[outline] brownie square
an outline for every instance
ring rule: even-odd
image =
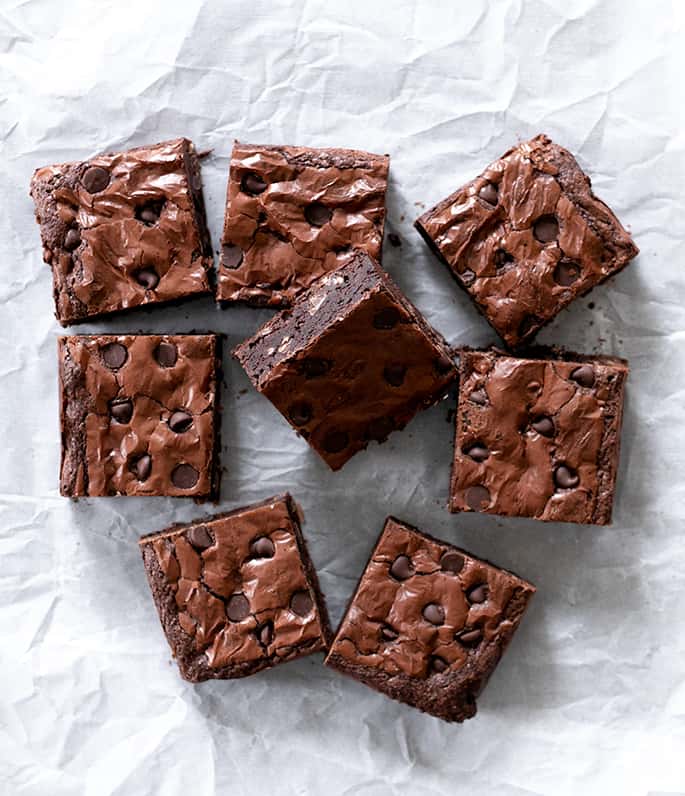
[[[451,482],[449,507],[451,511],[478,511],[501,515],[530,517],[542,520],[604,525],[610,523],[618,464],[625,383],[629,372],[627,361],[610,357],[581,355],[544,349],[531,352],[529,358],[513,357],[495,349],[484,351],[464,351],[461,356],[454,459]]]
[[[199,163],[192,142],[182,138],[122,152],[99,155],[86,162],[61,164],[38,169],[32,177],[30,192],[36,206],[36,218],[40,226],[44,260],[52,267],[56,317],[63,326],[144,304],[157,304],[210,292],[209,271],[213,262],[210,239],[206,224]]]
[[[476,715],[476,701],[518,626],[535,587],[521,578],[390,517],[386,523],[335,636],[325,663],[388,696],[446,721],[460,722]]]
[[[331,634],[325,603],[301,532],[297,509],[290,495],[286,494],[246,507],[174,527],[143,537],[139,543],[152,594],[166,636],[183,678],[192,682],[243,677],[286,661],[327,649]]]
[[[414,224],[430,247],[448,267],[459,285],[471,296],[478,308],[510,348],[527,342],[577,296],[583,295],[620,270],[638,254],[638,249],[611,210],[592,193],[590,178],[585,175],[570,152],[542,135],[509,149],[500,159],[489,165],[483,173],[421,216]]]
[[[59,338],[60,413],[62,448],[59,492],[65,496],[154,495],[217,498],[219,482],[219,407],[217,393],[220,370],[220,339],[215,335],[91,335]]]
[[[261,327],[255,336],[239,345],[234,353],[257,389],[267,397],[333,470],[339,469],[354,453],[366,447],[371,439],[382,443],[393,430],[403,428],[416,412],[442,398],[457,372],[446,342],[434,331],[376,262],[363,252],[356,252],[342,268],[321,278],[308,291],[297,298],[291,310],[285,310]]]
[[[235,142],[231,159],[217,296],[221,302],[245,302],[255,306],[286,307],[317,278],[338,267],[352,248],[362,249],[379,261],[383,238],[389,157],[349,149],[321,149],[286,146],[257,146]]]

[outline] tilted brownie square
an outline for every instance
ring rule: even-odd
[[[470,295],[479,309],[509,347],[516,347],[527,342],[576,297],[584,294],[623,268],[639,252],[631,238],[610,209],[593,194],[590,181],[571,154],[543,135],[509,149],[500,159],[489,165],[483,173],[421,216],[415,225],[433,251],[448,267],[460,286]]]
[[[139,544],[152,593],[164,631],[183,678],[192,682],[242,677],[302,656],[327,649],[331,634],[324,599],[302,535],[296,505],[287,493],[244,508],[174,527],[142,538]]]
[[[63,326],[136,306],[174,301],[210,291],[209,271],[213,261],[202,192],[199,162],[192,143],[182,138],[123,152],[99,155],[85,162],[64,164],[40,168],[33,175],[30,192],[36,206],[36,218],[40,226],[44,260],[51,266],[57,319]]]
[[[529,358],[513,357],[495,349],[486,351],[463,351],[460,360],[460,378],[449,508],[452,512],[479,511],[501,515],[531,517],[541,520],[605,525],[610,524],[618,465],[625,384],[629,370],[625,360],[601,356],[586,356],[545,349],[530,352]]]
[[[219,485],[219,406],[217,394],[220,370],[220,338],[215,335],[91,335],[59,338],[60,412],[62,448],[60,476],[60,493],[68,497],[125,495],[189,496],[198,499],[217,498]]]
[[[285,310],[265,324],[254,337],[243,342],[234,352],[256,388],[267,397],[333,470],[339,469],[354,453],[366,447],[371,439],[382,443],[393,430],[403,428],[416,412],[442,398],[457,372],[448,346],[438,333],[434,331],[376,262],[363,252],[356,252],[342,268],[321,278],[307,292],[299,296],[291,310]]]
[[[385,200],[389,163],[389,157],[348,149],[322,149],[286,146],[257,146],[235,142],[231,159],[217,296],[222,302],[244,302],[257,306],[286,307],[317,278],[337,268],[352,248],[360,248],[380,261],[385,219]]]
[[[517,576],[424,533],[394,518],[388,518],[332,643],[325,664],[393,698],[446,721],[460,722],[476,715],[476,701],[518,626],[535,587]]]

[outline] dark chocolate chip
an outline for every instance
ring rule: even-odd
[[[330,221],[332,214],[332,210],[321,203],[317,202],[313,202],[306,207],[304,213],[307,222],[313,226],[321,227]]]
[[[392,386],[397,387],[401,386],[403,384],[407,368],[406,366],[399,363],[394,363],[385,367],[383,373],[385,381]]]
[[[110,401],[109,408],[112,419],[121,424],[127,424],[130,422],[133,412],[133,403],[131,399],[125,398],[120,398]]]
[[[442,570],[457,574],[463,569],[465,562],[463,555],[454,551],[447,551],[441,556],[440,563]]]
[[[301,617],[307,616],[311,611],[314,605],[311,595],[306,591],[299,591],[292,595],[290,602],[290,607],[293,612],[294,613]]]
[[[241,181],[241,189],[242,191],[251,195],[257,195],[262,193],[267,188],[267,184],[262,178],[262,177],[252,172],[244,174]]]
[[[388,233],[388,239],[389,243],[394,247],[401,247],[402,243],[400,236],[395,233]]]
[[[323,438],[323,449],[329,453],[337,453],[345,449],[349,443],[349,435],[344,431],[331,431]]]
[[[444,624],[445,615],[444,610],[438,603],[430,603],[424,607],[422,614],[425,620],[436,626]]]
[[[399,555],[392,563],[389,570],[391,576],[398,580],[405,580],[412,576],[413,570],[411,559],[405,555]]]
[[[81,236],[79,230],[75,228],[70,228],[67,232],[64,239],[64,248],[68,251],[72,251],[80,245],[81,241]]]
[[[171,343],[162,341],[156,348],[154,354],[156,360],[161,367],[168,368],[172,367],[176,364],[178,353],[175,345]]]
[[[199,479],[199,472],[193,467],[185,462],[175,467],[171,474],[171,481],[178,489],[190,489],[196,485]]]
[[[473,511],[480,511],[487,508],[489,506],[491,497],[487,488],[481,485],[475,485],[467,489],[465,493],[465,502]]]
[[[595,380],[595,375],[592,367],[588,365],[583,365],[571,371],[570,378],[581,386],[587,388],[593,387]]]
[[[565,287],[569,286],[575,282],[580,276],[580,267],[576,262],[563,258],[562,258],[557,265],[553,273],[553,278],[556,283]]]
[[[452,359],[445,355],[441,355],[434,361],[434,366],[439,375],[445,375],[451,372],[455,368],[454,363]]]
[[[400,313],[395,307],[385,307],[385,308],[375,313],[373,320],[373,326],[378,329],[385,329],[385,330],[394,328],[400,320]]]
[[[473,587],[467,591],[466,596],[468,601],[473,604],[479,604],[485,602],[488,596],[488,588],[487,584],[482,583]]]
[[[255,632],[260,643],[264,646],[268,646],[272,642],[274,634],[273,622],[269,621],[257,627]]]
[[[473,628],[469,629],[466,629],[456,634],[455,639],[463,645],[467,647],[474,647],[483,639],[483,632],[481,628]]]
[[[380,635],[382,640],[387,641],[394,641],[399,637],[399,633],[395,629],[389,625],[383,625],[380,630]]]
[[[449,665],[446,660],[439,656],[431,656],[429,663],[429,670],[436,673],[442,673],[447,669]]]
[[[375,419],[370,422],[367,428],[366,435],[368,439],[380,442],[384,441],[395,428],[394,422],[391,417],[384,416]]]
[[[195,548],[201,551],[210,547],[214,544],[214,540],[208,528],[204,525],[193,526],[186,534],[186,537],[189,543]]]
[[[136,208],[135,215],[137,219],[150,226],[156,224],[159,220],[164,204],[164,200],[153,200],[142,205]]]
[[[486,460],[489,456],[489,450],[483,443],[474,443],[463,450],[464,454],[468,456],[475,461],[480,463]]]
[[[312,416],[312,408],[310,404],[304,401],[298,401],[291,405],[288,410],[288,415],[292,423],[297,426],[302,426],[309,422]]]
[[[508,252],[504,249],[500,248],[495,251],[494,258],[494,263],[497,269],[502,268],[511,263],[514,262],[514,257]]]
[[[299,371],[304,375],[306,379],[311,379],[323,376],[329,371],[331,364],[328,360],[317,358],[308,358],[303,360],[299,364]]]
[[[469,396],[469,400],[473,403],[483,406],[487,404],[488,400],[487,394],[484,388],[479,388],[471,392]]]
[[[478,193],[478,196],[487,203],[494,206],[498,204],[498,189],[496,185],[492,183],[487,183],[482,186]]]
[[[246,596],[242,592],[231,596],[226,604],[226,614],[229,619],[234,622],[238,622],[243,620],[249,616],[250,612],[250,605]]]
[[[144,268],[135,272],[134,276],[137,282],[148,290],[152,290],[159,284],[159,275],[151,268]]]
[[[105,365],[109,368],[115,370],[121,368],[128,358],[128,353],[126,348],[123,344],[114,342],[104,345],[101,349],[101,355]]]
[[[267,536],[262,536],[253,540],[250,544],[250,555],[254,558],[272,558],[275,554],[275,546],[272,540]]]
[[[228,269],[237,269],[242,264],[243,258],[243,251],[239,246],[231,244],[224,244],[222,247],[222,256],[221,265]]]
[[[182,433],[188,430],[193,425],[193,416],[185,410],[176,410],[171,415],[168,421],[169,428],[176,433]]]
[[[559,224],[555,215],[549,214],[540,217],[533,225],[533,233],[536,239],[542,243],[549,243],[558,239],[559,229]]]
[[[566,465],[559,465],[554,472],[554,481],[557,487],[564,489],[572,489],[578,486],[580,480],[577,472],[572,468]]]
[[[459,275],[466,286],[469,286],[473,284],[476,278],[476,275],[471,269],[465,268]]]
[[[110,181],[110,173],[104,168],[97,166],[92,166],[86,169],[81,179],[81,183],[86,190],[92,194],[100,192],[106,188]]]
[[[531,426],[539,435],[547,437],[553,437],[555,429],[554,424],[551,418],[547,416],[538,416],[531,422]]]
[[[150,455],[145,454],[133,459],[130,464],[130,469],[139,481],[146,481],[150,474],[152,467],[152,460]]]

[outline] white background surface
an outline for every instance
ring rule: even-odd
[[[679,0],[582,0],[266,2],[1,0],[0,5],[0,436],[0,793],[45,796],[264,794],[507,794],[638,796],[685,792],[685,487],[683,482],[685,294],[683,284],[683,6]],[[410,710],[326,669],[317,655],[241,681],[189,686],[176,673],[150,597],[136,543],[139,535],[204,513],[190,502],[159,499],[96,499],[75,504],[58,496],[57,370],[50,272],[43,262],[27,186],[34,167],[184,135],[215,152],[203,166],[210,227],[218,247],[231,141],[356,147],[392,154],[387,227],[402,237],[402,248],[386,247],[384,265],[451,343],[485,344],[493,334],[410,227],[414,217],[478,172],[514,142],[544,131],[575,152],[600,194],[632,230],[642,254],[626,271],[563,314],[540,340],[625,356],[632,363],[615,523],[606,529],[446,513],[452,427],[445,421],[451,401],[425,412],[383,446],[358,455],[338,474],[331,473],[226,356],[223,510],[289,489],[304,507],[306,535],[336,624],[386,515],[391,513],[522,574],[540,588],[527,617],[482,697],[477,718],[455,727]],[[230,349],[270,315],[245,308],[219,312],[208,299],[175,309],[137,313],[83,329],[175,332],[203,328],[226,332]]]

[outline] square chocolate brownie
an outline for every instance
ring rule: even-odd
[[[546,349],[531,351],[528,358],[514,357],[495,350],[462,352],[453,465],[449,505],[450,511],[478,511],[501,515],[530,517],[546,521],[561,521],[602,525],[610,523],[618,464],[625,382],[628,376],[628,363],[621,359],[601,356],[586,356]]]
[[[296,506],[288,494],[237,510],[181,525],[143,537],[139,542],[148,579],[164,631],[183,678],[192,682],[242,677],[298,657],[327,649],[331,634],[324,599],[302,535]]]
[[[207,230],[198,157],[191,142],[183,138],[123,152],[99,155],[85,162],[64,164],[40,168],[33,175],[30,192],[36,206],[36,218],[40,226],[44,260],[52,267],[56,317],[63,326],[144,304],[158,304],[210,292],[209,272],[213,261],[210,238]]]
[[[386,523],[335,636],[326,659],[326,664],[393,698],[447,721],[460,722],[476,715],[476,701],[518,626],[536,587],[517,576],[424,533],[391,517]]]
[[[385,219],[385,201],[389,164],[389,157],[348,149],[320,149],[286,146],[257,146],[235,142],[231,159],[217,298],[223,302],[244,302],[257,306],[285,307],[317,278],[337,268],[352,248],[360,248],[380,261]]]
[[[220,370],[220,339],[215,335],[91,335],[59,338],[60,411],[62,448],[60,483],[60,493],[68,497],[127,495],[189,496],[197,499],[217,498],[219,483],[219,404],[217,394]]]
[[[343,267],[321,278],[309,290],[297,298],[291,310],[285,310],[261,327],[255,336],[239,345],[234,353],[257,389],[267,397],[333,470],[339,469],[353,454],[366,447],[371,439],[382,443],[393,430],[403,428],[416,412],[442,398],[457,372],[449,348],[375,261],[363,252],[355,252]]]
[[[500,159],[489,165],[483,173],[421,216],[414,224],[430,247],[448,267],[458,283],[471,297],[479,309],[508,346],[515,347],[527,342],[576,297],[584,294],[623,268],[639,252],[630,236],[610,209],[593,194],[590,181],[571,154],[543,135],[509,149]]]

